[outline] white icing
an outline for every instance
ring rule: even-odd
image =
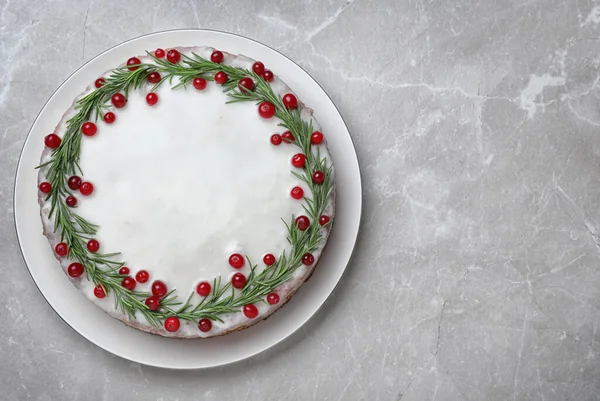
[[[290,197],[292,186],[302,186],[307,197],[311,196],[309,188],[292,174],[291,157],[300,150],[292,145],[272,146],[269,136],[283,131],[277,118],[265,120],[258,115],[256,106],[250,102],[226,104],[228,98],[215,83],[210,82],[205,90],[198,91],[191,86],[174,90],[166,83],[156,91],[160,100],[154,107],[146,104],[145,97],[152,85],[129,93],[126,108],[112,110],[117,116],[113,125],[98,121],[98,133],[93,137],[83,137],[80,164],[85,174],[84,179],[95,184],[94,193],[88,197],[79,196],[78,213],[87,220],[100,226],[96,238],[101,242],[101,253],[121,252],[120,260],[125,261],[133,276],[141,268],[151,273],[148,284],[137,284],[136,289],[149,291],[152,280],[160,279],[184,301],[200,281],[221,277],[227,281],[235,272],[250,273],[248,263],[240,270],[231,268],[228,263],[229,254],[236,252],[246,255],[257,265],[257,272],[263,269],[262,257],[266,253],[280,254],[290,249],[284,220],[288,223],[293,215],[305,214],[301,202]],[[176,333],[160,332],[164,335],[179,336],[199,336],[214,335],[248,321],[241,312],[224,316],[225,323],[213,322],[213,330],[207,334],[201,333],[195,324],[182,321],[182,328]],[[93,283],[83,279],[76,283],[89,298],[107,310],[111,310],[113,300],[109,297],[99,300],[92,295]],[[225,63],[249,69],[253,61],[241,56],[226,55]],[[277,78],[273,84],[275,93],[286,93],[290,90]],[[52,223],[47,218],[49,206],[46,202],[42,209],[43,226],[50,227]],[[275,309],[261,302],[258,306],[261,316]],[[195,48],[195,52],[204,57],[210,56],[211,48]],[[282,297],[297,286],[288,283],[281,290]],[[306,274],[307,268],[301,267],[294,274],[295,279]],[[56,132],[63,133],[68,112]],[[195,294],[192,302],[197,303],[201,297]],[[137,321],[145,323],[144,317],[138,314]],[[66,267],[71,262],[63,259],[62,266]],[[315,254],[316,260],[322,251],[320,247]]]

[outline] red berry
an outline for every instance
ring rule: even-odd
[[[131,277],[128,276],[123,279],[121,284],[123,287],[132,291],[135,289],[136,285],[136,284],[135,280]]]
[[[279,303],[280,299],[279,295],[275,292],[272,292],[267,295],[267,301],[270,305],[274,305],[278,303]]]
[[[272,82],[274,78],[274,74],[269,70],[265,70],[263,74],[262,75],[263,79],[267,82]]]
[[[80,277],[84,272],[84,268],[82,264],[77,262],[76,262],[69,265],[67,271],[69,276],[75,278]]]
[[[55,149],[59,147],[61,143],[61,138],[59,137],[55,134],[50,134],[45,137],[45,141],[44,141],[46,146],[52,149]]]
[[[260,103],[258,107],[258,111],[260,116],[266,119],[271,118],[276,114],[276,110],[275,106],[271,103],[266,101]]]
[[[70,195],[66,197],[65,201],[67,205],[67,206],[71,207],[75,207],[77,204],[77,198],[76,198],[73,196]]]
[[[330,219],[328,216],[324,215],[321,215],[319,219],[319,223],[322,227],[323,226],[329,223]]]
[[[106,295],[105,291],[102,285],[100,284],[98,284],[94,289],[94,294],[97,298],[101,299],[105,297]]]
[[[92,239],[88,241],[87,246],[88,250],[93,253],[97,252],[99,249],[100,245],[98,241],[94,239]]]
[[[292,165],[297,168],[302,168],[305,166],[306,158],[304,154],[298,153],[293,156],[291,162],[292,160]]]
[[[208,332],[211,330],[212,326],[212,322],[208,318],[204,318],[200,320],[198,325],[201,332]]]
[[[130,273],[130,269],[128,267],[124,266],[119,269],[119,274],[124,275],[128,275]]]
[[[179,62],[181,58],[181,54],[176,49],[172,49],[168,51],[166,57],[169,62],[175,64]]]
[[[217,84],[224,84],[227,82],[228,78],[227,74],[225,72],[221,71],[220,71],[215,74],[214,79]]]
[[[116,117],[114,113],[112,112],[108,112],[104,115],[104,119],[105,123],[110,124],[114,123],[116,119]]]
[[[270,139],[272,144],[276,146],[280,145],[282,142],[282,137],[278,134],[273,134]]]
[[[39,184],[39,190],[43,193],[47,194],[51,192],[52,187],[50,183],[48,182],[43,182]]]
[[[241,289],[245,286],[246,282],[246,277],[241,273],[236,273],[232,276],[231,281],[231,283],[233,287],[237,289]]]
[[[94,188],[93,184],[89,182],[82,182],[79,189],[81,194],[85,196],[88,196],[93,192]]]
[[[142,64],[139,58],[135,57],[132,57],[128,59],[126,64],[127,64],[129,70],[132,71],[139,69],[139,66],[131,67],[134,65]]]
[[[157,93],[151,92],[146,95],[146,100],[149,105],[152,106],[158,103],[158,95],[156,94]]]
[[[323,183],[325,179],[325,175],[322,171],[316,170],[312,175],[312,180],[314,183],[319,185]]]
[[[161,78],[161,74],[155,71],[148,74],[147,81],[152,84],[156,84],[156,83],[160,82]]]
[[[245,262],[244,258],[241,254],[237,253],[233,253],[229,258],[229,264],[234,268],[239,269],[243,267]]]
[[[122,108],[126,105],[127,101],[127,99],[123,95],[119,93],[116,93],[112,95],[111,100],[112,104],[117,108]]]
[[[165,283],[159,280],[155,280],[152,284],[151,290],[153,294],[159,297],[162,297],[167,294],[167,287]]]
[[[78,190],[82,182],[81,178],[78,176],[71,176],[68,180],[68,187],[72,190]]]
[[[282,101],[284,105],[287,109],[293,109],[297,108],[298,104],[298,102],[296,96],[290,93],[283,95]]]
[[[297,186],[293,188],[292,187],[291,194],[292,198],[296,199],[297,200],[302,199],[304,195],[304,192],[302,188]]]
[[[311,136],[311,143],[315,145],[321,144],[325,136],[319,131],[315,131]]]
[[[293,135],[290,131],[285,131],[282,135],[283,142],[287,143],[287,144],[291,143],[295,141],[295,137]]]
[[[102,77],[95,80],[95,87],[98,88],[102,87],[105,82],[106,82],[104,78],[103,79]]]
[[[249,305],[244,305],[243,310],[244,315],[249,318],[252,319],[257,317],[258,315],[258,310],[255,305],[251,304],[247,304]]]
[[[309,266],[313,264],[314,262],[314,257],[313,255],[309,253],[305,253],[302,258],[302,263],[307,266]]]
[[[263,63],[259,61],[258,61],[253,64],[252,69],[254,72],[255,73],[260,76],[261,74],[262,76],[265,71],[265,67]]]
[[[141,270],[139,271],[138,271],[135,277],[137,282],[142,283],[146,283],[149,279],[149,273],[145,270]]]
[[[160,299],[159,297],[155,295],[150,295],[145,301],[146,306],[152,311],[157,311],[160,307]]]
[[[269,253],[270,254],[266,254],[263,258],[263,263],[264,261],[265,265],[269,266],[273,265],[276,261],[276,259],[274,255]]]
[[[297,226],[301,231],[305,231],[310,225],[310,221],[308,217],[303,215],[300,216],[295,219],[295,222]]]
[[[212,289],[210,283],[206,282],[208,281],[203,281],[198,284],[196,289],[198,294],[205,297],[209,295]]]
[[[207,84],[207,83],[206,79],[199,77],[197,77],[193,79],[193,86],[198,90],[203,90],[206,88]]]
[[[165,51],[161,48],[157,48],[154,53],[155,57],[159,58],[163,58],[165,55]]]
[[[173,316],[169,317],[165,320],[164,325],[165,329],[169,332],[175,332],[179,330],[180,326],[180,322],[178,318]]]
[[[215,63],[220,63],[223,61],[224,57],[222,52],[218,50],[216,50],[212,52],[211,57],[211,61]]]
[[[254,82],[251,78],[247,77],[243,77],[239,82],[238,86],[241,92],[247,93],[247,89],[249,91],[253,90],[254,86]]]
[[[58,243],[55,247],[55,252],[60,256],[66,256],[68,253],[68,247],[66,243],[62,242],[60,243]]]
[[[90,122],[86,122],[82,125],[81,129],[82,133],[87,136],[94,136],[97,132],[97,127],[94,123]]]

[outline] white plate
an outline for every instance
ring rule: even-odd
[[[199,30],[177,30],[152,34],[134,39],[110,49],[88,62],[65,81],[51,97],[36,119],[25,142],[17,170],[14,205],[16,228],[24,259],[37,286],[50,305],[63,320],[80,334],[98,346],[120,357],[151,366],[179,369],[194,369],[218,366],[248,358],[273,346],[292,334],[316,313],[330,295],[341,278],[352,254],[358,232],[362,205],[360,172],[356,153],[349,133],[337,109],[323,89],[303,70],[288,58],[267,46],[246,38],[222,32]],[[300,99],[312,108],[326,135],[336,170],[336,212],[335,223],[327,247],[312,278],[305,284],[285,307],[268,319],[240,332],[207,340],[175,340],[147,334],[131,328],[114,319],[86,299],[68,280],[53,255],[46,239],[42,234],[42,227],[39,214],[36,166],[43,148],[43,137],[52,131],[75,97],[102,73],[116,66],[131,56],[160,47],[189,46],[208,45],[233,53],[243,54],[263,62],[279,76],[298,94]]]

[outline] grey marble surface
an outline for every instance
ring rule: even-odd
[[[0,0],[0,310],[0,399],[5,400],[404,400],[600,400],[600,148],[600,3],[587,0],[325,1],[81,1]],[[12,200],[14,173],[22,143],[33,120],[52,92],[76,68],[103,50],[140,34],[182,27],[214,28],[250,36],[283,52],[309,71],[328,91],[348,123],[360,157],[365,185],[363,227],[354,259],[336,294],[308,325],[285,342],[255,358],[220,369],[179,373],[145,367],[122,360],[96,348],[65,325],[45,303],[25,269],[14,232]]]

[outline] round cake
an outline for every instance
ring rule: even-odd
[[[168,337],[183,338],[207,338],[241,330],[269,316],[284,305],[313,272],[326,245],[334,217],[334,173],[324,134],[311,112],[284,83],[260,62],[207,47],[160,49],[130,59],[99,77],[77,98],[50,135],[46,136],[39,171],[39,201],[44,233],[67,276],[84,295],[110,315],[139,330]]]

